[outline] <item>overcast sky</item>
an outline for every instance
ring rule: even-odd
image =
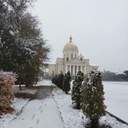
[[[120,72],[128,68],[128,0],[37,0],[35,6],[32,10],[33,15],[38,16],[41,23],[41,29],[43,30],[44,38],[48,40],[48,43],[51,48],[50,59],[51,62],[55,62],[56,57],[62,57],[62,53],[63,47],[68,40],[69,36],[72,35],[74,43],[78,46],[79,50],[85,57],[90,59],[90,63],[98,66],[102,69],[110,70],[116,72]]]

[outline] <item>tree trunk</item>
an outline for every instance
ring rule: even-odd
[[[99,119],[97,118],[93,119],[91,119],[91,128],[99,128]]]

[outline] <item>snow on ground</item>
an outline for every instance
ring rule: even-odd
[[[36,86],[56,86],[51,82],[53,81],[48,80],[44,80],[46,79],[39,81]]]
[[[104,86],[105,94],[105,103],[107,106],[107,110],[118,117],[128,122],[128,82],[103,82]]]
[[[122,123],[121,123],[114,118],[107,114],[105,115],[107,116],[102,117],[100,120],[100,124],[104,124],[109,125],[113,128],[128,128],[128,125],[126,125]]]
[[[28,99],[23,100],[25,99],[21,99],[15,98],[13,102],[12,101],[12,106],[15,110],[16,111],[11,114],[3,115],[0,119],[0,128],[3,128],[3,126],[10,122],[17,117],[17,114],[19,114],[22,108],[22,107],[26,105],[28,101]]]
[[[60,113],[58,111],[55,103],[52,97],[47,98],[42,100],[34,100],[30,101],[24,109],[22,113],[13,120],[12,120],[8,122],[6,122],[8,121],[1,123],[0,128],[24,128],[22,127],[27,128],[64,128],[63,125],[62,121],[60,117]]]
[[[12,105],[16,110],[17,111],[12,114],[8,114],[4,116],[4,117],[0,119],[0,128],[23,128],[21,127],[28,128],[86,128],[84,127],[88,120],[85,117],[80,110],[74,109],[72,107],[71,95],[66,95],[64,92],[57,88],[55,88],[53,92],[53,96],[47,97],[46,99],[36,100],[32,100],[28,102],[28,99],[22,100],[24,99],[17,99],[17,98],[14,100]],[[105,88],[105,93],[106,101],[105,101],[108,107],[108,111],[120,117],[120,118],[125,117],[127,120],[127,112],[128,114],[127,108],[128,104],[127,100],[128,88],[127,83],[104,82]],[[114,128],[128,128],[128,126],[118,122],[115,118],[112,117],[107,114],[106,116],[102,117],[101,121],[99,122],[109,124]],[[51,86],[51,81],[47,81],[42,82],[44,81],[39,82],[39,85],[46,85]],[[22,109],[24,105],[25,106],[21,114],[16,114],[21,111],[21,107]]]
[[[53,93],[55,101],[62,116],[64,122],[65,128],[85,128],[85,124],[89,121],[88,120],[82,113],[82,111],[75,109],[73,109],[72,105],[71,96],[69,95],[67,95],[59,89],[54,89]],[[128,126],[119,122],[114,118],[110,116],[107,113],[107,115],[101,118],[100,123],[103,124],[108,124],[112,126],[112,128],[128,128]]]
[[[53,93],[55,100],[56,103],[60,112],[61,112],[62,117],[64,122],[65,128],[84,128],[84,120],[82,120],[83,115],[79,110],[75,109],[72,108],[72,104],[71,97],[72,96],[64,94],[60,89],[54,89]]]
[[[108,111],[120,118],[127,122],[128,122],[128,108],[127,110],[128,106],[128,82],[104,82],[106,81],[103,82],[104,86],[105,98],[105,103],[107,107],[107,111]],[[71,89],[73,85],[72,86],[72,81],[71,84]],[[71,94],[71,91],[70,92]]]

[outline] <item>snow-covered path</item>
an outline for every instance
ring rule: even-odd
[[[63,123],[62,119],[61,121],[61,116],[58,110],[55,102],[53,98],[50,94],[50,96],[48,96],[44,99],[36,100],[31,100],[24,109],[22,113],[13,120],[8,122],[8,123],[5,122],[0,128],[31,128],[64,128]],[[50,93],[50,91],[48,92]]]
[[[27,128],[52,128],[50,127],[57,128],[63,128],[63,124],[58,111],[55,103],[52,97],[50,97],[44,100],[36,100],[30,101],[28,105],[25,108],[22,114],[14,120],[13,120],[8,124],[7,124],[4,126],[0,128],[24,128],[22,127]]]

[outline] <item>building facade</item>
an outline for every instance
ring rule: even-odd
[[[98,68],[98,66],[94,66],[90,65],[89,60],[90,59],[85,59],[80,53],[79,55],[79,50],[77,46],[72,42],[72,37],[70,37],[69,40],[69,42],[65,44],[64,48],[63,49],[63,58],[58,58],[56,59],[56,63],[54,64],[49,64],[48,69],[49,74],[50,76],[52,75],[56,75],[60,73],[60,72],[67,73],[69,70],[71,74],[73,76],[75,76],[78,71],[82,71],[85,75],[86,74],[92,71],[96,71]]]

